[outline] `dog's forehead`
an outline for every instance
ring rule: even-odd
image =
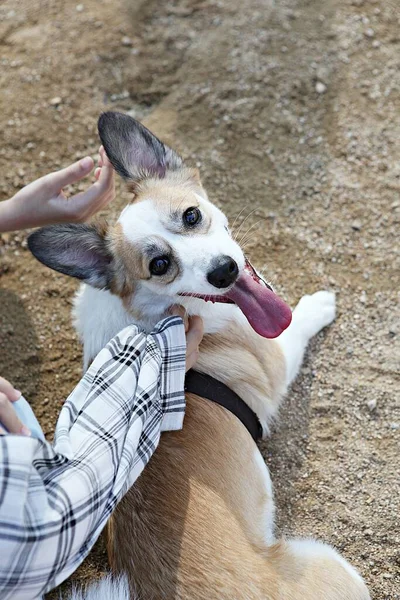
[[[183,213],[190,207],[199,207],[206,222],[225,220],[224,215],[206,197],[204,190],[189,187],[184,188],[169,186],[157,186],[147,190],[133,203],[128,205],[122,212],[118,220],[126,237],[130,242],[134,243],[143,238],[156,235],[165,235],[169,233],[175,233],[174,226],[181,221]]]
[[[150,198],[139,203],[130,204],[123,210],[118,220],[124,234],[128,241],[134,243],[141,239],[156,235],[161,233],[163,229],[160,218],[160,213],[155,203]]]

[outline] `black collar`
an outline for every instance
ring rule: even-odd
[[[228,410],[238,418],[246,428],[255,442],[262,437],[262,428],[259,420],[257,416],[249,406],[233,391],[223,383],[208,375],[200,373],[192,369],[186,373],[185,388],[186,392],[192,393],[212,401],[220,405]]]

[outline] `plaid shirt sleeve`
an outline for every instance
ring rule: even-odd
[[[183,325],[179,316],[162,320],[151,335],[142,334],[135,326],[128,327],[110,341],[98,355],[81,381],[64,404],[57,424],[54,444],[14,435],[0,436],[0,599],[30,600],[53,588],[67,578],[85,559],[120,499],[139,476],[157,447],[162,430],[181,429],[185,410],[184,387],[186,343]]]

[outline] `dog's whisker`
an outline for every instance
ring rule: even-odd
[[[246,220],[251,214],[251,210],[250,213],[244,218],[242,222],[238,224],[236,231],[235,228],[236,225],[232,226],[231,231],[232,236],[235,241],[237,241],[237,238],[243,225],[246,221]],[[243,210],[243,208],[241,212],[242,214]],[[239,214],[238,217],[239,219]]]
[[[233,231],[236,224],[238,220],[243,213],[244,210],[247,209],[248,205],[245,205],[239,212],[236,216],[235,219],[230,228],[231,228],[232,232]]]
[[[248,233],[260,224],[261,220],[258,220],[250,224],[246,231],[247,232],[244,232],[241,238],[243,240],[248,234]]]
[[[241,230],[244,225],[249,218],[258,210],[258,206],[251,211],[249,213],[244,219],[240,225],[239,229],[238,230],[234,235],[234,239],[237,241],[238,238]]]
[[[242,236],[241,240],[239,242],[237,239],[237,241],[240,247],[241,246],[245,243],[245,239],[247,244],[250,238],[250,233],[253,234],[255,230],[255,229],[259,224],[262,221],[258,220],[258,221],[252,224]]]

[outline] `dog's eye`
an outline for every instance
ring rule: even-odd
[[[195,225],[200,222],[201,218],[201,214],[200,210],[196,207],[191,207],[186,210],[183,214],[183,220],[185,224],[191,227]]]
[[[165,256],[161,256],[153,259],[150,263],[149,267],[151,274],[158,276],[164,275],[167,271],[169,267],[170,263],[169,257]]]

